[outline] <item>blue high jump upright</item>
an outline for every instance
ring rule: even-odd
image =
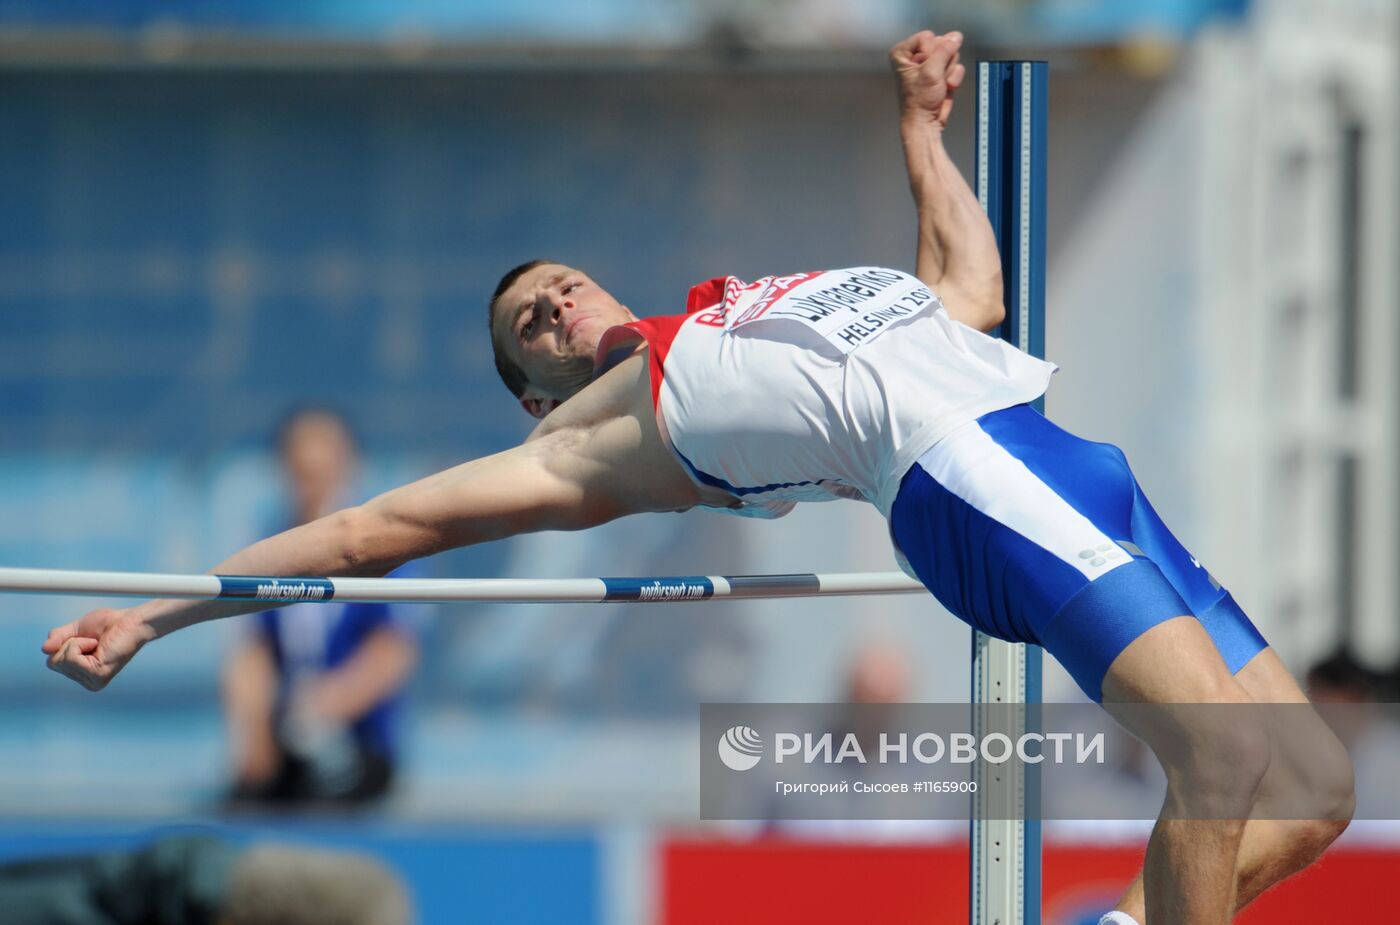
[[[1044,356],[1045,206],[1048,65],[1044,62],[1018,61],[980,61],[977,72],[976,193],[991,222],[1001,255],[1006,313],[999,335],[1035,357]],[[972,925],[1040,925],[1041,863],[1040,782],[1036,766],[990,766],[979,762],[971,825],[970,905]],[[974,735],[998,730],[1014,735],[1040,727],[1042,651],[1039,647],[1004,642],[974,630],[972,644],[972,702]],[[1026,704],[1022,710],[980,708],[986,704]]]

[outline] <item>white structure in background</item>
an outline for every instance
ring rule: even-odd
[[[1202,140],[1201,291],[1197,329],[1209,434],[1197,483],[1212,562],[1295,670],[1342,642],[1376,668],[1400,656],[1400,443],[1400,256],[1397,124],[1400,120],[1400,7],[1391,0],[1258,0],[1247,28],[1207,36],[1199,47],[1199,134]]]

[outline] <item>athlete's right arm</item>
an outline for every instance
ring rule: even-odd
[[[1001,264],[992,228],[977,199],[945,149],[942,136],[953,106],[952,98],[966,74],[957,57],[962,38],[956,32],[940,36],[922,31],[895,45],[889,53],[900,95],[900,129],[908,175],[918,214],[917,276],[939,295],[951,318],[985,332],[997,327],[1004,317]]]
[[[656,435],[646,388],[635,406],[618,409],[608,392],[611,385],[624,403],[645,381],[645,365],[633,360],[604,377],[578,407],[596,412],[581,418],[576,411],[520,447],[463,464],[385,494],[361,506],[350,508],[253,544],[216,566],[213,573],[241,575],[378,576],[407,561],[448,549],[535,531],[585,529],[630,513],[678,509],[696,504],[697,491],[666,452]],[[145,643],[185,626],[277,605],[245,601],[162,601],[148,602],[127,610],[98,610],[51,632],[43,647],[51,667],[93,691],[103,688]]]

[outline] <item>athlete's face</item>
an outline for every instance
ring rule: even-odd
[[[509,357],[523,369],[529,384],[520,399],[526,410],[539,418],[583,388],[591,379],[595,354],[602,335],[611,328],[637,319],[634,315],[584,273],[560,264],[545,264],[525,272],[495,303],[493,314],[494,335]]]

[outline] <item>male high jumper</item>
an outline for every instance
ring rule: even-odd
[[[508,272],[490,303],[490,330],[500,373],[523,406],[542,421],[522,446],[464,464],[252,545],[215,567],[219,574],[380,576],[413,558],[533,531],[586,529],[632,513],[680,511],[702,506],[755,516],[780,516],[797,501],[854,498],[874,503],[885,515],[902,561],[952,613],[994,637],[1044,645],[1085,690],[1158,754],[1168,774],[1167,803],[1148,844],[1144,868],[1107,922],[1224,923],[1266,888],[1313,862],[1347,825],[1353,806],[1350,760],[1314,713],[1306,753],[1260,724],[1201,722],[1168,710],[1147,722],[1127,704],[1307,703],[1298,685],[1228,593],[1180,545],[1151,508],[1118,448],[1069,435],[1026,405],[1046,392],[1054,367],[985,334],[1004,318],[1000,262],[989,223],[943,147],[942,134],[966,71],[958,60],[961,35],[921,32],[895,45],[890,55],[899,86],[904,152],[918,212],[917,275],[870,267],[769,277],[753,283],[722,277],[691,289],[687,315],[640,320],[582,271],[537,260]],[[125,610],[100,609],[49,633],[49,666],[93,690],[102,689],[145,643],[182,627],[267,606],[249,602],[153,601]],[[1329,808],[1319,821],[1247,819],[1255,802],[1290,788],[1303,789]],[[1179,818],[1203,792],[1241,809],[1232,819]]]

